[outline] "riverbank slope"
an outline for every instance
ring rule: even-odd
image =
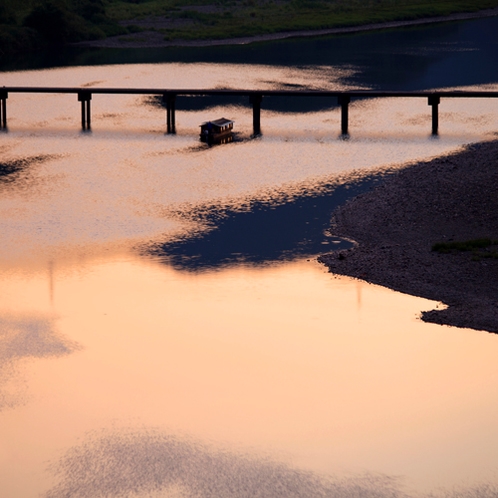
[[[354,240],[358,244],[349,251],[323,255],[319,259],[332,273],[354,277],[398,291],[444,303],[448,308],[424,311],[421,317],[423,321],[498,333],[498,260],[492,247],[476,255],[471,252],[454,251],[444,254],[432,251],[433,244],[440,242],[464,241],[481,238],[498,239],[498,140],[470,145],[455,154],[403,167],[378,188],[354,199],[333,214],[331,234]]]
[[[313,29],[285,31],[255,35],[215,39],[189,39],[181,38],[173,39],[164,36],[163,31],[173,28],[172,19],[165,17],[156,17],[139,20],[121,21],[123,27],[131,25],[139,27],[142,31],[127,35],[113,36],[102,39],[87,41],[75,44],[81,46],[107,48],[155,48],[179,46],[192,47],[243,44],[279,40],[290,38],[309,37],[346,34],[378,30],[430,24],[444,22],[459,21],[498,16],[498,7],[472,12],[455,13],[443,16],[426,17],[414,19],[372,23],[368,22],[352,26],[321,29]]]

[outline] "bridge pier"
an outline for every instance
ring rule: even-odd
[[[260,115],[262,98],[262,94],[250,94],[250,102],[253,107],[253,135],[255,136],[261,134],[261,120]]]
[[[166,116],[167,134],[176,134],[176,124],[175,111],[176,95],[174,94],[167,93],[163,95],[163,100],[166,104]]]
[[[7,127],[7,118],[6,101],[8,97],[8,92],[5,90],[0,90],[0,127],[4,129],[8,128]]]
[[[90,91],[79,91],[78,94],[78,99],[81,103],[81,121],[83,130],[90,130],[91,125],[91,121],[90,102],[92,98],[92,95]]]
[[[438,135],[438,121],[439,123],[438,114],[438,108],[440,101],[440,97],[437,95],[432,95],[428,97],[428,105],[433,107],[432,108],[432,135]]]
[[[349,115],[348,108],[351,98],[349,94],[338,95],[338,103],[341,107],[341,131],[342,135],[348,135],[348,119]]]

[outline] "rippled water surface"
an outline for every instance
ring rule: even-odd
[[[252,114],[247,102],[199,99],[178,100],[177,135],[165,135],[165,110],[147,96],[93,96],[91,132],[80,132],[80,111],[76,96],[9,94],[8,105],[9,129],[0,136],[0,272],[0,490],[8,497],[116,496],[193,497],[387,496],[450,495],[456,488],[466,496],[496,493],[498,454],[496,336],[487,333],[423,324],[418,314],[439,304],[329,274],[314,260],[319,253],[350,244],[327,231],[332,210],[357,193],[368,190],[397,166],[460,149],[465,143],[494,138],[498,125],[497,102],[443,100],[440,109],[441,135],[430,137],[430,110],[425,100],[363,100],[352,104],[349,140],[339,138],[340,116],[335,104],[298,104],[269,99],[263,102],[261,137],[251,138]],[[349,88],[358,68],[322,64],[304,67],[250,64],[172,63],[78,67],[2,73],[1,85],[113,87],[284,88],[290,85],[339,89]],[[235,120],[236,140],[223,146],[207,147],[198,141],[199,123],[222,116]]]

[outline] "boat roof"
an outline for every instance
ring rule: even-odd
[[[235,123],[234,122],[234,121],[222,117],[222,118],[205,122],[200,126],[208,124],[209,122],[216,126],[224,126]]]

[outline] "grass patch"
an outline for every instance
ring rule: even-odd
[[[355,26],[373,23],[404,20],[413,20],[426,17],[448,15],[453,13],[472,12],[488,8],[498,7],[498,0],[309,0],[141,0],[133,2],[129,0],[114,0],[106,10],[108,16],[117,21],[128,21],[150,17],[163,17],[169,19],[189,19],[193,24],[183,27],[172,26],[168,31],[168,38],[184,39],[229,38],[234,37],[300,30],[311,30]]]
[[[480,239],[476,239],[460,242],[451,242],[437,243],[432,246],[432,251],[444,254],[448,254],[462,252],[472,252],[472,261],[479,261],[484,258],[498,259],[498,240],[487,238],[482,238]]]

